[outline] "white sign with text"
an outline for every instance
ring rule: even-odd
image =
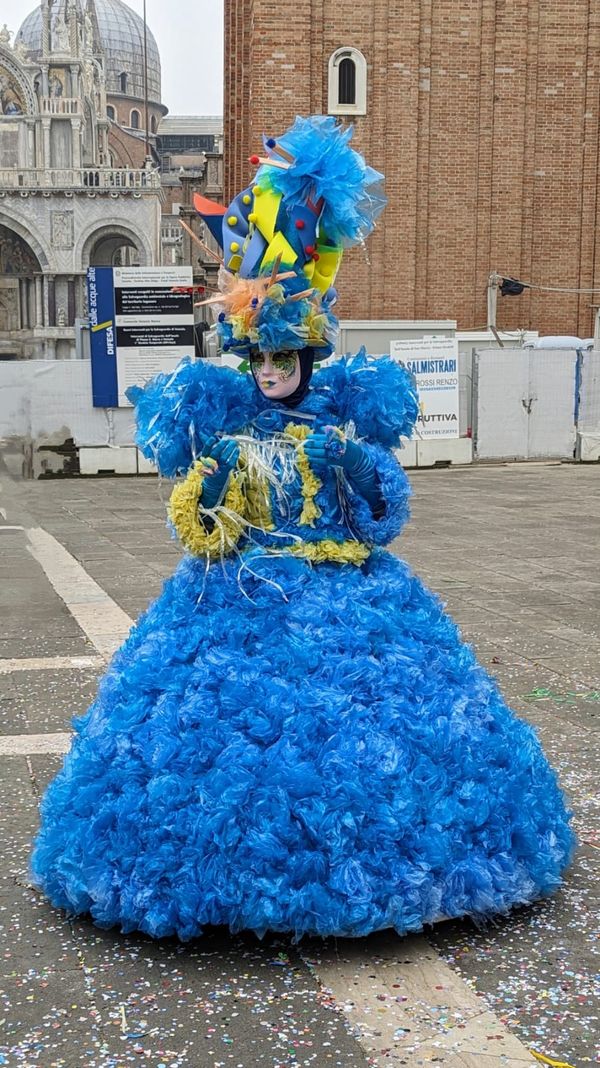
[[[434,338],[430,339],[399,339],[390,341],[390,355],[402,363],[414,374],[418,390],[419,412],[416,427],[417,436],[424,439],[459,438],[459,397],[458,342],[456,338]]]

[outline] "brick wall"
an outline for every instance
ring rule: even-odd
[[[144,140],[126,131],[115,123],[111,123],[109,130],[109,147],[115,167],[131,167],[135,169],[140,169],[144,167],[146,152]]]
[[[137,110],[139,117],[139,130],[143,132],[145,124],[145,106],[144,101],[137,98],[114,94],[107,97],[107,103],[114,113],[114,120],[123,127],[131,127],[132,111]],[[148,115],[151,134],[157,130],[161,120],[166,111],[165,106],[149,103]],[[154,128],[151,122],[154,118]]]
[[[275,7],[264,0],[225,0],[225,155],[226,195],[233,196],[253,175],[246,157],[260,147],[261,132],[278,135],[296,114],[323,113],[327,108],[327,65],[330,54],[343,45],[360,49],[368,60],[368,115],[356,120],[355,144],[385,176],[389,205],[365,252],[359,248],[346,255],[339,278],[341,315],[350,318],[456,318],[463,329],[486,325],[486,280],[493,269],[542,284],[587,288],[600,285],[600,242],[596,242],[600,65],[600,0],[416,0],[410,4],[389,4],[387,0],[339,0],[335,5],[321,0],[283,0]],[[498,298],[498,325],[588,336],[593,331],[591,303],[600,303],[600,296],[526,292],[521,298]]]

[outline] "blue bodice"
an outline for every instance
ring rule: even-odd
[[[387,545],[399,532],[408,517],[409,484],[393,451],[401,446],[401,437],[410,435],[418,410],[413,379],[404,367],[387,357],[371,358],[362,351],[357,355],[332,361],[314,374],[308,394],[299,409],[290,410],[265,398],[257,389],[251,376],[203,361],[182,363],[171,376],[162,375],[143,388],[131,389],[128,395],[135,405],[138,425],[137,444],[167,477],[187,473],[202,453],[202,442],[212,435],[236,437],[242,448],[246,520],[251,539],[269,545],[285,534],[305,542],[354,540],[369,545]],[[312,430],[334,425],[361,442],[373,462],[384,506],[383,514],[375,518],[367,501],[357,494],[337,468],[322,474],[310,471],[302,459],[301,440]]]

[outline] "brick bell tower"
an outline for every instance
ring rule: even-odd
[[[276,10],[260,0],[225,0],[224,170],[226,203],[250,181],[255,170],[248,162],[248,156],[262,147],[262,134],[278,136],[299,115],[338,113],[342,121],[351,121],[355,126],[354,147],[365,153],[369,163],[377,169],[384,170],[384,151],[371,152],[371,142],[375,128],[373,109],[367,114],[364,100],[367,76],[366,63],[360,45],[364,48],[370,19],[365,15],[360,34],[348,34],[358,46],[342,49],[330,21],[348,22],[346,7],[339,17],[320,0],[283,0]],[[380,226],[370,238],[366,249],[359,248],[345,254],[336,285],[341,294],[336,311],[346,318],[383,318],[384,296],[384,279],[373,279],[369,262],[383,255],[384,228]],[[334,78],[338,87],[343,79],[344,57],[346,61],[345,95],[349,101],[344,107],[331,98],[330,83]],[[385,37],[388,17],[387,3],[381,3],[382,22],[381,31]],[[337,52],[342,53],[332,77],[329,71],[331,57]]]
[[[261,134],[279,135],[297,114],[330,113],[356,125],[354,143],[371,165],[385,174],[389,203],[367,245],[347,253],[339,276],[340,316],[355,319],[456,319],[463,330],[486,324],[486,286],[492,269],[534,283],[583,289],[600,287],[600,242],[597,238],[596,198],[599,181],[600,139],[597,104],[600,93],[600,39],[587,0],[571,0],[566,33],[563,0],[521,0],[514,4],[490,4],[485,0],[417,0],[410,4],[389,4],[388,0],[331,3],[320,0],[282,0],[275,6],[263,0],[225,0],[225,187],[231,198],[253,175],[247,157],[261,147]],[[498,325],[506,329],[535,328],[544,333],[590,336],[593,331],[592,296],[526,289],[521,296],[498,298]]]

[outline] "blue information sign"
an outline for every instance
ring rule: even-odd
[[[93,403],[94,407],[118,407],[118,382],[116,340],[114,277],[113,267],[90,267],[87,273],[88,299],[90,330]]]
[[[91,267],[87,273],[92,369],[93,403],[95,407],[129,407],[128,387],[143,384],[158,374],[173,372],[183,357],[194,357],[195,351],[192,267],[156,267],[155,268]]]

